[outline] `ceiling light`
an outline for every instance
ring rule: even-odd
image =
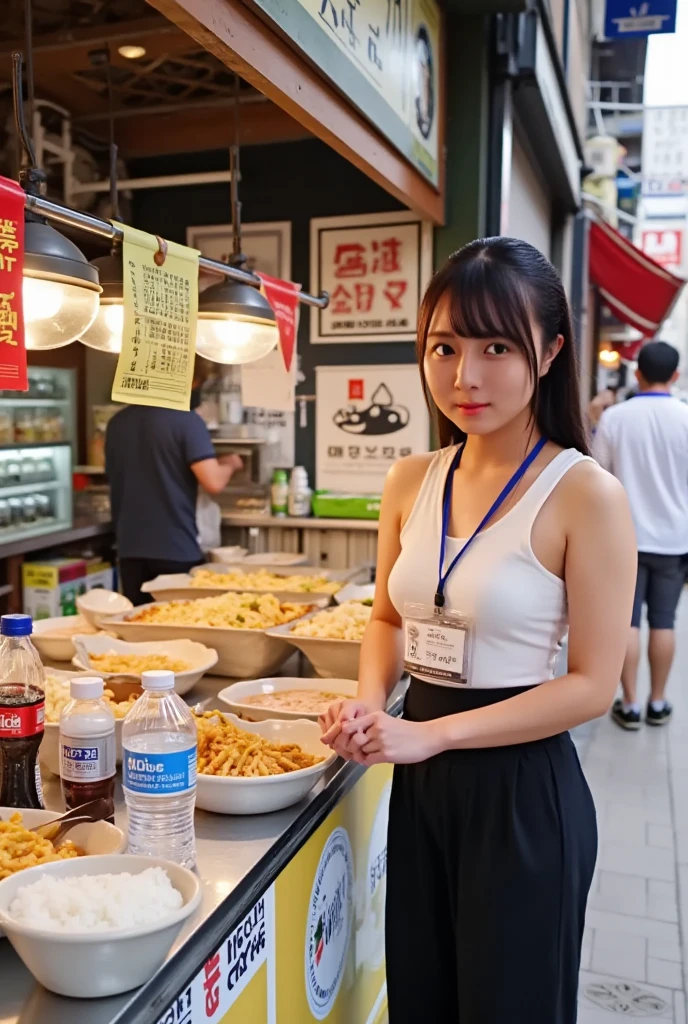
[[[138,45],[123,45],[118,48],[118,53],[124,58],[133,60],[142,58],[147,52],[144,46]]]
[[[80,337],[82,343],[96,350],[112,353],[121,352],[124,317],[123,294],[123,269],[121,252],[95,259],[91,264],[97,270],[102,288],[98,312],[90,326]]]
[[[97,270],[89,264],[77,246],[47,224],[36,220],[27,220],[25,226],[25,250],[23,274],[23,299],[26,349],[39,350],[59,348],[71,343],[90,326],[98,310],[100,288]]]
[[[620,366],[620,354],[618,350],[609,348],[599,350],[599,362],[606,368],[614,368]]]
[[[279,334],[273,310],[267,300],[256,287],[226,279],[202,292],[199,299],[196,347],[197,354],[211,361],[224,364],[237,364],[251,362],[261,358],[277,347]]]

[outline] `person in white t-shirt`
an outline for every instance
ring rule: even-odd
[[[650,634],[648,650],[651,676],[651,693],[644,720],[650,725],[664,725],[670,718],[673,709],[664,696],[675,650],[674,627],[676,611],[685,580],[684,558],[688,551],[688,406],[671,396],[670,389],[678,376],[678,352],[664,341],[647,343],[639,352],[637,376],[640,391],[631,399],[607,410],[602,415],[595,438],[594,453],[599,463],[617,477],[627,491],[635,526],[638,548],[638,573],[630,639],[622,674],[623,698],[614,703],[611,714],[615,722],[626,730],[640,729],[641,717],[636,688],[640,651],[639,630],[643,606],[646,606]]]

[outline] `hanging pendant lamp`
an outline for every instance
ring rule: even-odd
[[[27,213],[25,223],[25,246],[23,276],[23,303],[26,347],[35,351],[62,347],[74,341],[91,323],[97,314],[100,289],[97,270],[91,267],[79,248],[39,217]],[[22,96],[22,54],[13,53],[13,96],[15,124],[28,164],[20,173],[20,183],[27,193],[38,195],[46,175],[36,166],[35,153],[25,125]],[[30,48],[30,4],[27,2],[27,41]],[[33,80],[29,73],[29,101],[33,107]]]
[[[227,279],[206,289],[199,295],[196,348],[198,354],[211,361],[226,364],[239,364],[252,362],[265,356],[277,347],[279,334],[274,312],[264,295],[254,286]],[[240,176],[239,146],[235,143],[230,149],[230,179],[233,237],[233,252],[229,264],[242,268],[247,260],[242,252],[241,231],[241,205],[238,194],[238,185]],[[237,76],[235,90],[235,140],[238,139],[239,80]]]
[[[96,350],[116,354],[121,351],[124,320],[123,287],[123,269],[121,252],[114,250],[111,254],[93,260],[91,266],[97,272],[102,288],[98,312],[90,326],[80,335],[80,341],[85,345]]]

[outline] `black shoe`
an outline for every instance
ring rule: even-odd
[[[673,708],[671,704],[665,701],[663,708],[659,711],[654,711],[649,702],[646,711],[646,720],[647,724],[655,726],[661,726],[667,723],[672,716]]]
[[[639,712],[631,710],[625,711],[623,707],[623,700],[617,699],[612,706],[611,715],[612,719],[623,729],[631,731],[636,731],[640,729],[641,725],[641,717]]]

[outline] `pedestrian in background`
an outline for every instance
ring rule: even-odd
[[[643,606],[647,606],[647,615],[650,632],[648,650],[651,679],[651,692],[646,711],[646,723],[661,726],[671,718],[672,706],[665,699],[665,690],[675,652],[675,615],[685,579],[684,557],[688,551],[688,407],[671,395],[670,389],[678,376],[678,352],[664,341],[645,344],[639,354],[637,376],[639,390],[631,400],[608,409],[602,416],[595,436],[594,453],[599,463],[617,477],[627,491],[635,526],[638,550],[638,572],[630,638],[622,675],[623,697],[613,704],[612,717],[623,729],[638,730],[641,723],[641,709],[637,699],[637,675],[640,657],[640,629]]]

